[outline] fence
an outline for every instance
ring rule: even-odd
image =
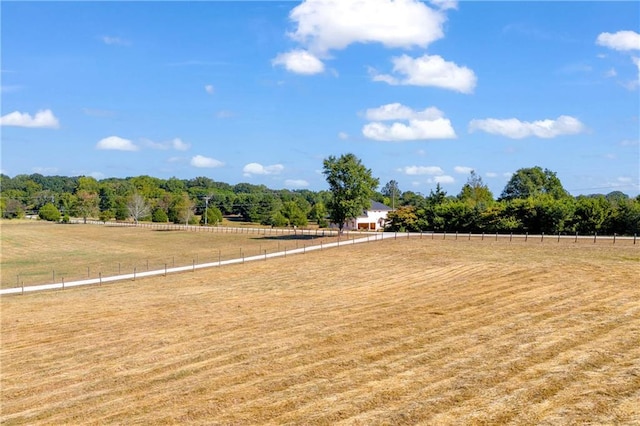
[[[198,263],[194,260],[191,265],[182,266],[169,268],[166,263],[164,268],[153,270],[139,271],[135,267],[132,273],[113,275],[115,276],[102,276],[101,271],[97,278],[91,278],[65,282],[63,277],[61,282],[38,285],[24,286],[24,284],[20,286],[0,290],[0,295],[13,294],[22,294],[29,292],[59,289],[87,285],[99,285],[110,282],[126,280],[135,280],[140,278],[164,275],[165,276],[170,273],[175,273],[191,271],[195,272],[196,270],[255,261],[265,260],[278,257],[286,257],[290,255],[298,254],[348,245],[381,240],[384,238],[391,238],[392,234],[384,235],[381,233],[372,234],[365,237],[355,238],[356,234],[352,233],[352,238],[339,238],[334,242],[326,244],[322,242],[318,245],[307,246],[305,245],[301,248],[297,248],[269,253],[265,252],[261,254],[250,256],[242,256],[237,258],[204,263]]]
[[[87,221],[86,224],[97,224],[110,226],[129,227],[134,226],[159,230],[184,230],[194,232],[208,232],[268,235],[285,235],[327,237],[337,237],[337,241],[329,243],[321,241],[319,245],[303,246],[301,249],[296,241],[296,248],[281,250],[278,242],[278,250],[270,253],[260,248],[258,254],[249,256],[240,248],[239,257],[235,257],[223,259],[219,250],[217,260],[200,263],[196,255],[189,265],[176,266],[174,261],[170,268],[166,261],[162,267],[150,271],[148,259],[145,270],[134,266],[131,272],[123,274],[119,265],[117,274],[105,276],[99,271],[97,277],[91,278],[89,268],[87,268],[87,278],[65,282],[64,276],[56,283],[54,271],[51,283],[25,286],[18,275],[17,287],[0,289],[0,295],[13,294],[22,294],[29,292],[98,284],[156,276],[235,264],[280,257],[347,245],[391,239],[413,238],[437,240],[460,240],[501,241],[537,242],[562,241],[602,243],[624,243],[636,245],[637,235],[631,236],[566,235],[558,234],[554,235],[504,234],[479,234],[452,232],[383,232],[370,232],[352,231],[339,234],[336,230],[265,228],[235,227],[208,227],[185,225],[114,222]]]

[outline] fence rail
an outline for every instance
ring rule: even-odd
[[[160,230],[184,230],[194,232],[241,233],[265,235],[291,235],[327,237],[338,237],[338,241],[299,248],[267,253],[249,256],[242,255],[242,248],[240,257],[223,260],[220,256],[217,261],[200,263],[195,260],[189,265],[168,267],[165,262],[164,268],[149,270],[147,260],[147,270],[139,272],[135,266],[131,273],[120,274],[102,277],[102,271],[97,278],[90,278],[65,282],[63,278],[58,282],[36,285],[21,285],[12,288],[0,289],[0,295],[21,294],[28,292],[50,290],[87,285],[93,285],[149,277],[223,266],[273,258],[354,244],[392,239],[413,238],[437,240],[480,240],[533,242],[566,241],[572,240],[575,244],[579,241],[606,242],[613,244],[620,242],[636,245],[637,236],[614,236],[596,235],[530,234],[470,233],[448,232],[389,232],[349,231],[341,234],[336,230],[235,227],[218,226],[210,227],[187,225],[116,222],[105,222],[90,220],[78,220],[73,223],[81,223],[123,227],[139,227]]]

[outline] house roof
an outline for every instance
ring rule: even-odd
[[[368,210],[374,211],[372,210],[385,211],[390,211],[393,209],[388,206],[387,206],[382,203],[375,201],[371,200],[371,206]]]

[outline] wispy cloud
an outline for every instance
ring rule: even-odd
[[[20,91],[23,87],[19,85],[2,85],[4,86],[0,86],[0,93],[14,93]]]
[[[297,188],[304,188],[309,186],[309,182],[305,180],[301,179],[288,179],[284,181],[284,183],[285,187],[294,189]]]
[[[160,150],[166,150],[173,149],[179,151],[185,151],[190,148],[190,144],[183,141],[179,138],[175,138],[169,141],[159,142],[155,142],[151,140],[147,139],[143,139],[142,141],[144,145],[150,148]]]
[[[105,44],[109,45],[128,46],[132,45],[132,43],[128,40],[119,37],[107,36],[106,35],[101,37],[102,42]]]
[[[208,84],[204,86],[204,88],[205,92],[211,95],[213,95],[215,91],[214,88],[214,86],[210,84]]]

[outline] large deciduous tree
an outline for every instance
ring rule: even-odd
[[[87,190],[79,190],[76,194],[76,202],[74,205],[74,212],[79,216],[83,218],[83,221],[86,225],[87,218],[95,215],[99,210],[99,198],[97,192],[91,192]]]
[[[342,233],[346,221],[362,214],[371,204],[371,198],[379,183],[378,179],[373,177],[371,170],[366,168],[354,154],[348,153],[339,157],[331,156],[325,159],[323,163],[323,172],[330,187],[331,197],[327,207],[331,221],[337,225]]]
[[[514,173],[505,187],[501,195],[501,199],[508,200],[521,199],[542,194],[548,194],[557,199],[563,198],[568,196],[567,192],[563,187],[555,172],[536,166],[532,168],[523,168],[518,170]]]

